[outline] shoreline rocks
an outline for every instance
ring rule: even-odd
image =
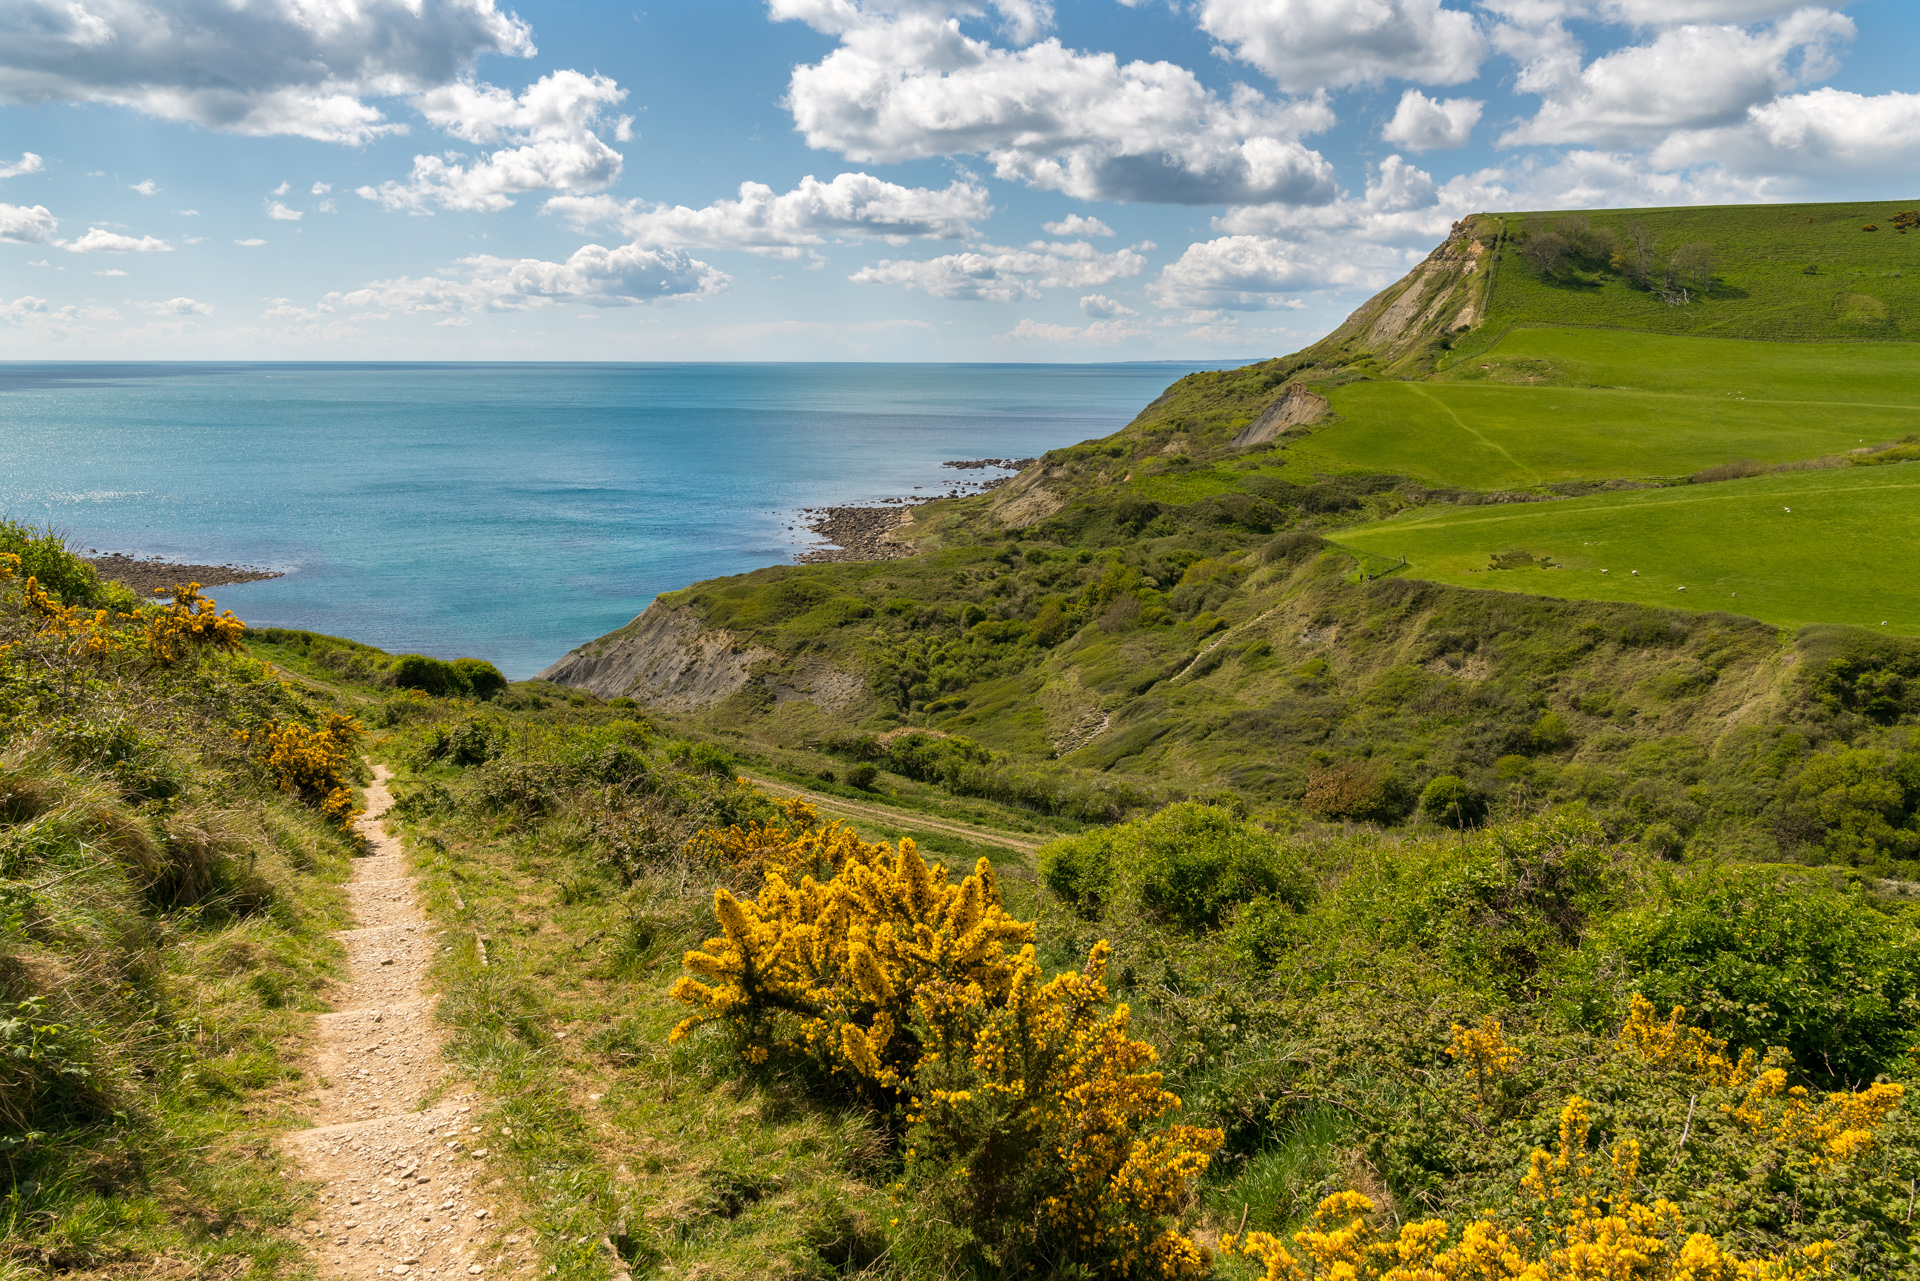
[[[119,553],[100,554],[89,548],[89,553],[79,558],[96,568],[102,579],[118,580],[143,597],[190,582],[197,582],[204,588],[267,580],[284,576],[283,572],[260,567],[234,564],[209,565],[172,562],[156,557],[138,558]]]

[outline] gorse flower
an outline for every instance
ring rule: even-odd
[[[277,787],[319,808],[323,814],[340,827],[347,829],[362,811],[356,804],[343,772],[353,743],[363,729],[359,722],[350,716],[332,712],[319,730],[294,723],[271,722],[260,729],[239,734],[240,740],[263,748],[263,764]]]
[[[163,664],[177,663],[192,647],[204,647],[232,651],[240,649],[246,625],[230,611],[215,612],[216,602],[200,595],[200,583],[195,582],[166,589],[155,589],[155,595],[172,595],[172,602],[145,615],[145,634],[151,656]]]
[[[886,1111],[903,1131],[908,1178],[954,1222],[964,1221],[998,1267],[1017,1271],[1028,1258],[1075,1262],[1118,1276],[1176,1278],[1205,1276],[1211,1258],[1168,1223],[1191,1204],[1194,1186],[1223,1140],[1220,1131],[1177,1125],[1152,1128],[1180,1104],[1162,1084],[1152,1047],[1128,1035],[1127,1007],[1109,1005],[1104,980],[1109,948],[1097,944],[1083,969],[1045,979],[1032,947],[1033,927],[1006,913],[991,864],[984,858],[959,882],[923,860],[912,842],[869,844],[801,802],[786,804],[787,828],[759,824],[703,833],[695,839],[735,868],[755,864],[765,877],[758,899],[742,901],[723,888],[715,892],[715,914],[724,933],[689,954],[672,994],[698,1011],[673,1031],[677,1041],[709,1021],[734,1026],[749,1060],[805,1059]]]

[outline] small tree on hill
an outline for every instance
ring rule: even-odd
[[[1667,263],[1667,278],[1669,288],[1680,285],[1703,294],[1710,292],[1718,257],[1712,246],[1705,242],[1692,242],[1684,245],[1674,253]]]

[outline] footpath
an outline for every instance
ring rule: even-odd
[[[375,781],[365,792],[367,812],[357,825],[371,853],[357,860],[348,892],[357,927],[343,932],[350,978],[333,992],[334,1012],[319,1016],[315,1069],[320,1082],[314,1128],[288,1134],[284,1144],[305,1177],[323,1185],[316,1217],[300,1225],[321,1277],[367,1281],[379,1277],[473,1278],[510,1270],[522,1262],[490,1249],[495,1239],[487,1169],[488,1137],[474,1115],[479,1095],[448,1092],[448,1075],[425,977],[441,940],[417,908],[400,841],[386,832],[380,818],[392,805],[386,766],[375,766]]]

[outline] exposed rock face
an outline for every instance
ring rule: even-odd
[[[1024,528],[1043,520],[1062,509],[1066,500],[1045,486],[1045,481],[1058,474],[1058,468],[1046,465],[1025,468],[1011,483],[999,489],[992,507],[993,514],[1008,528]]]
[[[1314,422],[1330,410],[1330,402],[1298,383],[1289,383],[1264,411],[1237,434],[1231,442],[1233,448],[1245,448],[1268,443],[1290,427]]]
[[[733,634],[723,630],[703,631],[691,611],[662,608],[658,601],[625,627],[578,648],[539,674],[540,679],[587,690],[602,698],[627,696],[644,705],[670,711],[691,712],[726,699],[750,682],[752,665],[778,657],[773,651],[757,646],[743,646]]]
[[[1339,328],[1308,351],[1344,351],[1354,358],[1365,351],[1391,370],[1402,374],[1418,372],[1430,343],[1444,335],[1474,327],[1483,315],[1501,235],[1499,219],[1475,214],[1454,224],[1447,239],[1411,272],[1358,308]]]

